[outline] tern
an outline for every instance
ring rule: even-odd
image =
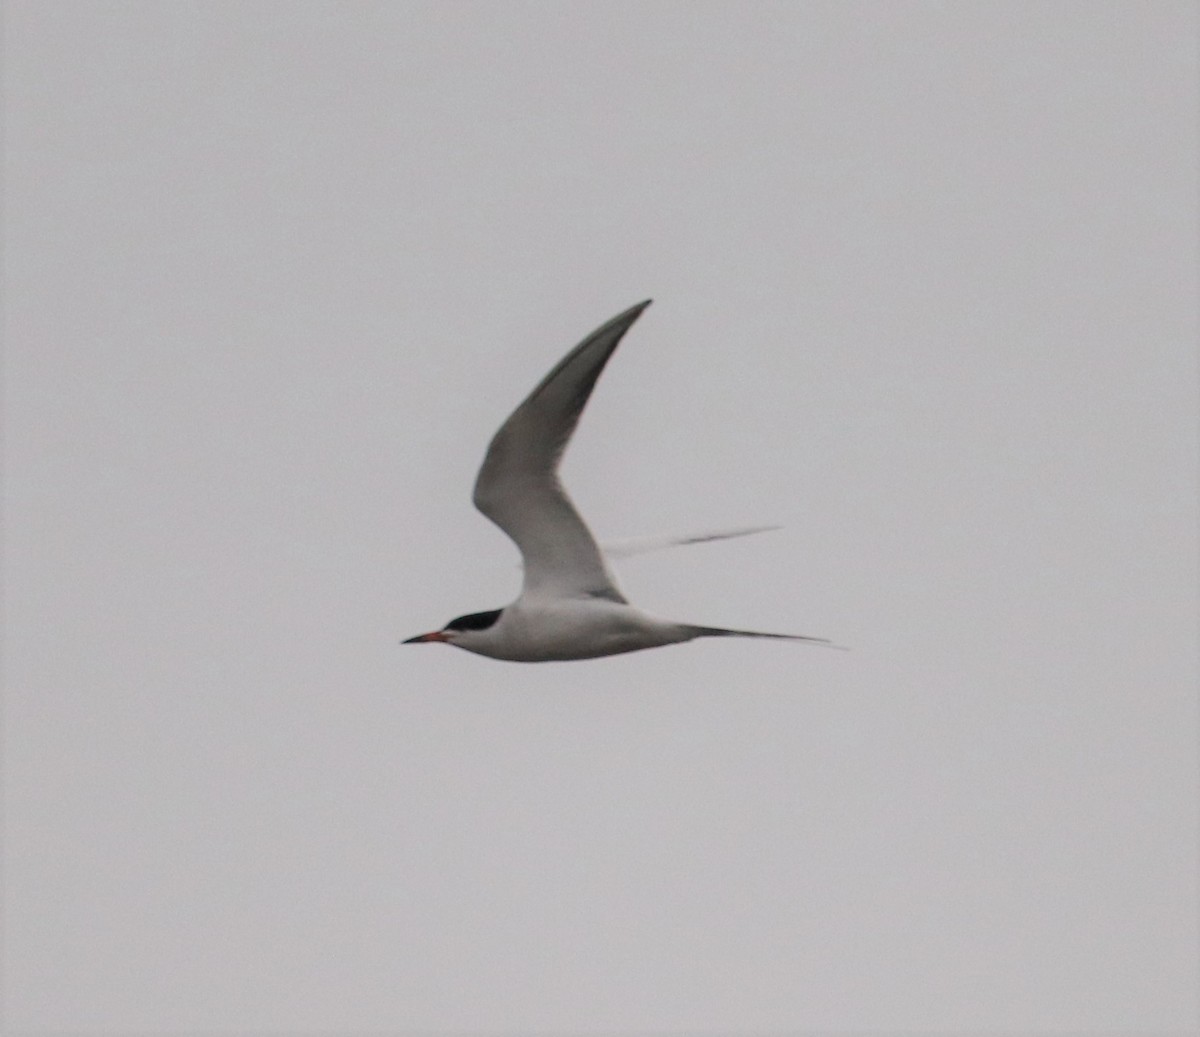
[[[621,340],[652,300],[645,300],[606,322],[565,355],[514,411],[491,440],[474,487],[473,504],[514,542],[522,555],[524,573],[522,591],[514,602],[501,608],[458,616],[438,630],[407,639],[404,644],[443,643],[494,659],[519,662],[583,660],[685,642],[704,637],[752,637],[829,644],[827,639],[689,624],[656,618],[632,606],[620,591],[599,546],[557,477],[560,461],[598,379]],[[701,540],[756,530],[687,538]]]

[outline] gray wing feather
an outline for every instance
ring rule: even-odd
[[[555,596],[596,596],[624,602],[594,538],[558,480],[558,465],[600,374],[625,333],[650,303],[649,299],[611,319],[569,352],[522,402],[493,437],[475,483],[473,498],[475,506],[514,541],[524,557],[524,593]]]
[[[667,537],[634,538],[603,543],[600,548],[608,559],[622,559],[675,546],[683,546],[751,535],[756,533],[779,530],[780,526],[756,526]]]

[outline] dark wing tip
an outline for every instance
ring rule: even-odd
[[[623,326],[627,328],[640,316],[642,312],[652,304],[653,299],[646,299],[621,312],[597,329],[593,336],[616,326]]]

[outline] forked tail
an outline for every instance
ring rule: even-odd
[[[706,637],[746,637],[790,640],[810,643],[843,650],[848,650],[843,646],[834,644],[829,639],[805,636],[711,627],[690,625],[687,628],[693,638]]]

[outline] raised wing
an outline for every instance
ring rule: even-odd
[[[649,299],[613,318],[572,349],[545,377],[500,428],[491,441],[474,487],[473,504],[516,542],[524,561],[524,594],[548,597],[600,597],[624,601],[593,537],[561,485],[557,472],[563,453],[600,374],[626,331],[650,303]]]

